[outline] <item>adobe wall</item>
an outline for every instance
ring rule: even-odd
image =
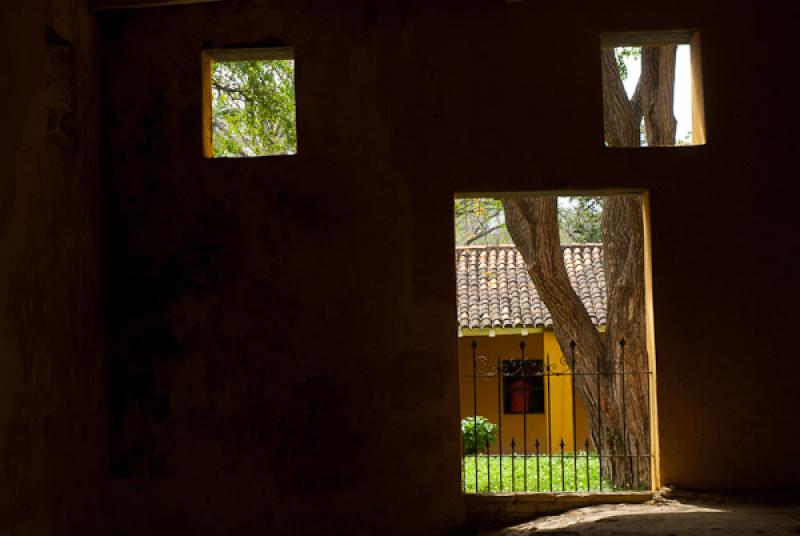
[[[626,3],[624,10],[594,3],[568,8],[532,1],[506,5],[500,1],[442,2],[293,2],[273,0],[103,14],[109,156],[111,317],[115,513],[122,534],[224,534],[279,530],[285,533],[376,533],[437,534],[452,530],[464,518],[459,486],[458,394],[451,198],[456,191],[579,190],[607,187],[647,188],[650,192],[663,482],[690,488],[752,488],[798,486],[800,479],[795,429],[800,363],[791,356],[795,301],[785,292],[792,268],[797,139],[792,132],[797,73],[795,30],[786,6],[777,14],[723,2]],[[701,29],[709,145],[685,149],[611,150],[603,149],[598,34],[605,30],[689,27]],[[203,160],[201,151],[200,52],[204,46],[257,45],[272,37],[295,47],[297,60],[299,156],[243,160]],[[764,436],[775,438],[763,456]]]
[[[94,26],[83,1],[44,2],[34,0],[23,2],[3,2],[0,8],[2,65],[0,127],[0,533],[18,535],[111,534],[106,499],[110,463],[103,302],[103,205],[101,181],[99,83]]]

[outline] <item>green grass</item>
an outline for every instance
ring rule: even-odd
[[[512,459],[511,455],[496,456],[477,455],[477,492],[481,493],[494,492],[527,492],[600,491],[600,469],[598,457],[595,453],[590,453],[587,461],[586,452],[578,452],[575,460],[572,453],[564,453],[563,460],[561,454],[545,455],[531,455],[526,458],[514,456],[512,472]],[[464,457],[462,465],[462,476],[464,480],[464,492],[469,493],[476,493],[476,457],[473,455]],[[602,491],[614,491],[611,483],[604,477]],[[500,478],[501,457],[502,459],[502,486]],[[524,472],[527,464],[527,480]],[[538,480],[537,477],[537,458],[538,460]],[[589,480],[587,483],[587,464]],[[577,464],[577,476],[575,469]]]

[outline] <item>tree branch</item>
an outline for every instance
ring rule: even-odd
[[[500,224],[489,228],[485,228],[480,232],[474,236],[469,239],[465,241],[465,245],[471,245],[476,241],[490,234],[495,231],[503,228],[505,224]]]

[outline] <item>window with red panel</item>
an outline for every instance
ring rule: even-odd
[[[504,413],[511,414],[544,413],[545,406],[544,397],[544,368],[542,360],[503,360],[503,369]]]

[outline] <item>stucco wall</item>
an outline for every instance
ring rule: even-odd
[[[102,196],[99,124],[99,87],[94,28],[83,1],[46,2],[3,2],[0,11],[3,66],[0,87],[0,318],[0,534],[23,535],[111,534],[106,498],[110,464],[102,284]]]

